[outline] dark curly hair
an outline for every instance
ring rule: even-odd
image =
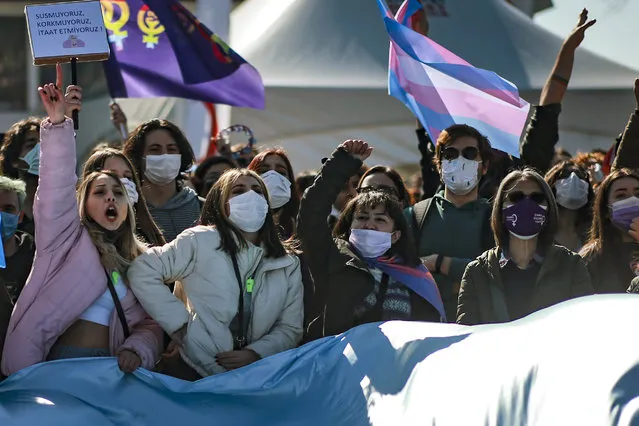
[[[39,132],[40,128],[41,119],[34,117],[30,117],[13,124],[9,130],[4,135],[2,146],[0,148],[0,163],[1,173],[5,176],[10,177],[15,179],[20,177],[20,172],[14,163],[18,160],[24,144],[27,133],[31,131]]]

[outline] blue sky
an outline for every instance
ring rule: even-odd
[[[637,23],[639,19],[639,0],[553,0],[555,7],[539,14],[535,18],[536,23],[546,29],[564,38],[576,24],[579,13],[583,7],[588,8],[591,18],[596,18],[597,22],[587,33],[583,46],[607,58],[625,65],[636,70],[639,78],[639,27]]]

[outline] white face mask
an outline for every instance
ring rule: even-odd
[[[158,185],[166,185],[174,181],[179,173],[181,165],[181,154],[164,154],[162,155],[147,155],[145,158],[145,167],[144,176],[152,183]]]
[[[261,177],[265,184],[268,190],[271,207],[274,209],[280,208],[290,201],[291,195],[291,182],[286,177],[275,171],[271,170],[261,175]]]
[[[121,181],[126,190],[129,203],[132,206],[138,202],[139,196],[138,192],[137,191],[135,183],[131,180],[127,178],[120,178]]]
[[[352,229],[348,240],[364,258],[376,258],[381,256],[391,248],[392,244],[392,233],[383,232],[374,230],[362,229]]]
[[[588,202],[588,195],[589,183],[581,179],[573,172],[568,178],[557,180],[555,185],[557,203],[566,209],[577,210],[585,206]]]
[[[265,197],[252,190],[234,197],[228,200],[230,211],[229,220],[242,231],[249,232],[256,232],[260,230],[264,224],[269,207]]]
[[[442,160],[442,178],[445,186],[456,195],[466,195],[476,187],[479,181],[479,166],[482,162],[467,159],[460,156],[453,160]]]

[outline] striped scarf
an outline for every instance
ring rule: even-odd
[[[425,266],[421,265],[414,267],[409,266],[402,263],[401,259],[394,257],[380,257],[376,259],[365,259],[369,267],[377,269],[390,276],[391,280],[395,280],[413,291],[433,306],[439,312],[441,321],[446,323],[446,317],[444,308],[440,293],[436,283],[432,275]]]

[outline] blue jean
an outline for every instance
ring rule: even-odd
[[[110,357],[111,355],[108,348],[86,348],[55,344],[49,353],[47,360],[52,361],[52,360],[76,358],[101,357]]]

